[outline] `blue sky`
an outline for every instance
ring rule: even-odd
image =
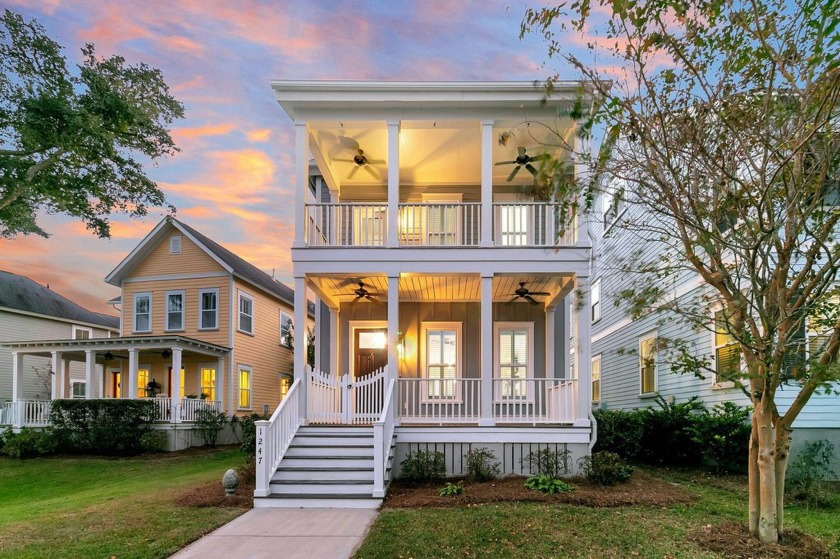
[[[11,2],[4,6],[29,18],[36,18],[62,46],[71,62],[79,59],[79,48],[86,42],[94,43],[100,55],[120,54],[133,64],[141,61],[161,69],[174,94],[186,107],[186,117],[172,129],[181,153],[148,169],[177,209],[178,217],[284,282],[290,280],[291,268],[289,253],[293,223],[291,211],[294,184],[292,125],[273,99],[270,79],[448,80],[536,80],[558,69],[564,78],[576,78],[568,69],[543,66],[546,50],[538,37],[518,38],[520,21],[527,7],[539,4],[522,2],[439,0],[417,1],[316,1],[210,2],[206,0],[121,2],[47,0]],[[113,311],[104,303],[120,291],[103,283],[103,279],[166,213],[156,208],[143,221],[114,217],[111,240],[97,239],[78,222],[62,216],[44,216],[43,225],[53,235],[48,239],[30,236],[0,242],[0,269],[23,274],[96,311]],[[569,38],[570,49],[584,43],[582,36]]]

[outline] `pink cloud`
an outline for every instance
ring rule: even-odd
[[[251,130],[246,132],[246,137],[249,142],[255,143],[264,142],[269,140],[272,134],[272,129],[262,128],[264,129],[257,129]]]

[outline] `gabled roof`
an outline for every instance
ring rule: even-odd
[[[104,280],[111,285],[120,286],[122,279],[150,254],[171,228],[178,230],[218,263],[223,268],[236,277],[292,305],[294,304],[294,293],[292,289],[276,280],[256,267],[193,228],[171,216],[166,216]]]
[[[112,330],[119,330],[119,318],[90,311],[46,287],[41,285],[27,277],[4,271],[0,271],[0,307],[51,317],[82,324],[96,326]]]

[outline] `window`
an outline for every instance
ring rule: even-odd
[[[428,245],[435,246],[452,246],[457,244],[457,224],[458,220],[457,207],[448,205],[432,205],[427,208],[428,224]]]
[[[141,365],[138,367],[137,384],[137,397],[140,398],[146,397],[147,395],[146,389],[151,379],[150,370],[150,365]]]
[[[238,407],[241,409],[251,409],[252,405],[251,397],[252,397],[251,383],[252,377],[252,371],[251,367],[239,366],[239,390]]]
[[[181,398],[184,398],[186,393],[185,390],[185,377],[186,375],[185,370],[182,366],[180,373],[179,387]],[[169,387],[170,395],[174,392],[173,387],[174,386],[173,381],[172,369],[171,365],[168,369],[169,375]]]
[[[650,334],[639,338],[639,357],[640,379],[640,395],[646,395],[656,393],[656,351],[656,334]]]
[[[170,244],[170,254],[181,254],[181,235],[173,235],[169,238]]]
[[[239,310],[238,329],[243,332],[250,334],[254,334],[253,321],[254,303],[253,298],[240,291],[238,306]]]
[[[354,238],[352,244],[356,246],[380,246],[384,244],[385,236],[386,210],[378,205],[369,205],[365,206],[357,206],[353,208],[353,230]]]
[[[293,339],[293,324],[291,316],[280,310],[280,318],[279,322],[280,326],[280,345],[290,348],[292,347]]]
[[[151,332],[151,319],[152,295],[149,293],[138,293],[134,295],[134,313],[133,332]]]
[[[496,369],[499,380],[496,384],[495,396],[496,400],[523,399],[530,399],[530,393],[528,379],[533,377],[533,323],[495,323],[497,345],[496,358],[497,365]]]
[[[86,398],[86,381],[81,381],[71,380],[71,398],[76,399],[82,399]]]
[[[715,332],[714,336],[715,354],[715,377],[714,384],[719,385],[734,380],[740,375],[741,367],[741,353],[740,346],[730,332],[728,320],[724,310],[722,309],[714,313]]]
[[[71,329],[72,333],[72,339],[77,340],[84,340],[92,338],[92,329],[73,325]]]
[[[218,328],[218,288],[199,289],[200,308],[199,325],[199,329],[214,329]]]
[[[597,355],[592,358],[591,363],[592,400],[594,402],[600,402],[601,398],[601,356]]]
[[[591,311],[592,321],[594,322],[599,320],[601,316],[601,280],[599,279],[592,283],[591,290]]]
[[[499,224],[501,236],[500,238],[502,246],[524,246],[529,244],[528,239],[529,226],[528,206],[524,205],[504,205],[499,207]]]
[[[425,347],[423,367],[425,376],[428,380],[425,397],[431,400],[447,400],[452,401],[460,398],[458,378],[460,377],[461,331],[461,323],[423,323],[422,330]]]
[[[166,293],[166,312],[165,331],[177,331],[184,330],[184,291],[172,291]]]
[[[207,365],[202,365],[200,368],[200,393],[205,394],[208,400],[212,401],[216,401],[216,370],[215,366]]]
[[[601,200],[602,219],[605,233],[614,225],[624,211],[624,188],[617,185],[617,180],[614,180],[608,187],[602,195]]]

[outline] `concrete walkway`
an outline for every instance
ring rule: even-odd
[[[198,540],[171,557],[177,559],[200,558],[204,559],[234,557],[238,559],[276,558],[281,559],[334,559],[349,558],[360,545],[377,514],[377,510],[363,509],[304,509],[258,508],[248,512]]]

